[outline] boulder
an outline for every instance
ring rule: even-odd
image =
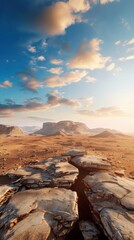
[[[38,190],[28,190],[16,193],[10,200],[4,209],[0,221],[0,227],[2,228],[1,237],[2,240],[8,240],[6,239],[15,240],[17,239],[24,240],[26,239],[31,240],[39,239],[37,240],[58,239],[60,236],[63,240],[65,236],[70,230],[78,218],[77,199],[77,193],[70,190],[54,188],[53,189],[49,188],[45,188]],[[54,238],[49,238],[50,236],[50,231]]]
[[[63,157],[64,158],[60,157],[55,158],[50,158],[41,162],[40,164],[34,165],[28,168],[20,168],[17,170],[12,170],[7,173],[11,177],[16,176],[20,176],[22,177],[21,181],[22,185],[26,186],[29,188],[48,187],[61,187],[70,188],[77,178],[79,172],[77,168],[67,162],[67,159]]]
[[[134,181],[128,178],[119,177],[113,174],[107,173],[96,173],[92,175],[89,175],[84,179],[85,191],[87,197],[91,207],[92,214],[96,223],[100,225],[107,236],[111,240],[127,240],[134,239]]]
[[[73,149],[71,150],[66,152],[61,155],[64,156],[69,156],[73,157],[78,156],[84,156],[86,153],[86,151],[81,149]]]
[[[106,161],[108,160],[102,157],[92,155],[88,155],[86,156],[79,156],[72,158],[71,163],[75,165],[75,166],[79,168],[83,168],[87,170],[95,169],[100,170],[109,170],[111,168],[111,164]]]

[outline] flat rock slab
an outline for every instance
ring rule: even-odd
[[[0,226],[3,230],[2,229],[1,239],[4,240],[10,239],[11,240],[17,240],[15,239],[24,240],[26,239],[31,240],[43,240],[50,239],[50,231],[53,236],[55,236],[51,239],[58,239],[58,237],[64,237],[68,233],[75,222],[76,222],[78,218],[77,199],[77,193],[70,190],[54,188],[53,189],[49,188],[37,190],[28,190],[16,193],[10,200],[4,209],[0,221]]]
[[[73,163],[76,167],[81,168],[83,168],[87,170],[93,169],[102,170],[109,170],[111,168],[111,164],[106,161],[108,160],[102,157],[92,155],[88,155],[86,156],[79,156],[72,158],[71,163]]]
[[[69,151],[62,154],[62,156],[69,156],[73,157],[78,156],[84,156],[86,153],[86,151],[81,149],[73,149]]]
[[[84,240],[99,240],[99,239],[101,235],[100,231],[98,229],[95,224],[92,223],[88,221],[80,221],[79,223],[79,227],[81,231],[84,238]]]
[[[42,163],[26,168],[20,168],[16,170],[12,170],[8,172],[9,177],[18,176],[22,177],[21,181],[22,185],[24,185],[29,188],[33,188],[52,187],[61,187],[70,188],[77,178],[79,172],[77,168],[72,165],[68,163],[67,159],[60,157],[56,157],[58,158],[50,158],[41,162]]]
[[[1,185],[0,188],[0,205],[4,204],[15,191],[17,191],[17,189],[19,188],[8,185]]]
[[[96,223],[100,225],[107,236],[111,240],[129,240],[134,239],[134,180],[127,178],[119,177],[113,174],[107,173],[98,173],[91,175],[87,176],[84,180],[85,188],[85,192],[92,209],[92,213]]]

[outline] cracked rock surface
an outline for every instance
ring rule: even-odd
[[[130,179],[126,178],[122,178],[110,173],[96,173],[88,176],[84,179],[85,188],[85,192],[89,202],[91,206],[91,210],[95,220],[101,227],[107,236],[111,240],[134,240],[134,181]]]
[[[8,172],[9,177],[13,177],[17,176],[22,177],[21,181],[22,185],[24,185],[29,188],[54,187],[61,187],[70,188],[77,178],[79,172],[77,168],[67,162],[69,158],[65,157],[54,157],[56,158],[51,158],[43,161],[36,165],[26,168],[19,168],[16,170],[12,170]]]
[[[8,239],[13,240],[17,239],[22,240],[29,239],[27,240],[32,240],[36,239],[41,240],[47,240],[51,233],[54,236],[50,239],[58,239],[60,236],[62,240],[63,238],[69,232],[71,228],[78,218],[77,199],[77,193],[70,190],[55,188],[45,188],[38,190],[28,190],[16,193],[10,200],[5,208],[2,217],[1,215],[0,226],[4,229],[1,235],[1,239],[4,240]]]
[[[104,158],[93,155],[88,155],[90,156],[86,155],[88,156],[77,156],[73,158],[72,157],[71,163],[73,163],[76,167],[81,168],[83,168],[87,170],[95,169],[102,170],[100,169],[105,170],[109,170],[111,166],[107,161],[107,159],[104,159]]]

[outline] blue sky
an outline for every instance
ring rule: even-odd
[[[24,126],[25,125],[40,125],[46,121],[72,120],[85,122],[90,127],[107,127],[122,130],[127,132],[134,131],[134,76],[134,13],[133,15],[134,4],[134,0],[78,0],[58,1],[33,0],[32,2],[28,0],[7,0],[0,3],[0,67],[1,72],[0,77],[0,123]]]

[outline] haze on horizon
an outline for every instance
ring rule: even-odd
[[[70,120],[84,122],[91,128],[101,127],[117,129],[126,132],[134,132],[134,57],[134,13],[133,15],[134,4],[134,0],[69,0],[65,1],[55,0],[32,0],[32,2],[27,0],[8,0],[0,3],[0,27],[1,31],[0,42],[0,68],[1,72],[0,77],[0,124],[16,125],[23,126],[41,126],[44,121],[51,121]]]

